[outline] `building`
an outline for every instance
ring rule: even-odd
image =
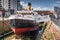
[[[4,9],[5,10],[4,15],[5,16],[10,16],[8,15],[15,13],[13,12],[21,9],[20,0],[0,0],[0,12],[3,12]],[[0,13],[0,15],[1,15],[1,14]],[[1,10],[2,10],[2,11],[1,11]]]
[[[42,10],[36,11],[36,10],[34,11],[38,12],[38,14],[50,15],[54,15],[53,14],[52,12],[47,10],[45,11],[40,11]]]
[[[0,9],[1,11],[3,4],[2,6],[2,1],[0,0]]]
[[[56,6],[55,5],[54,10],[57,15],[57,18],[60,18],[60,7]]]
[[[20,0],[0,0],[0,9],[4,8],[6,10],[11,9],[16,10],[20,10]]]

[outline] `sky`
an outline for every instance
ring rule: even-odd
[[[60,0],[20,0],[20,2],[24,9],[25,8],[27,7],[27,3],[30,2],[31,2],[32,6],[33,9],[36,10],[53,10],[54,8],[54,6],[60,6]]]

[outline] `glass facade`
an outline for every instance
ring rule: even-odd
[[[2,9],[1,0],[0,1],[0,9]]]

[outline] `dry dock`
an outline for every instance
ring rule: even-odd
[[[56,30],[55,26],[56,26],[52,21],[47,23],[49,25],[47,25],[45,30],[44,31],[42,37],[41,35],[41,40],[60,40],[60,33]],[[15,38],[15,35],[12,35],[10,36],[4,39],[7,40],[11,40]]]
[[[42,35],[40,40],[60,40],[60,28],[59,27],[55,22],[51,21],[49,22],[48,22],[46,27]],[[13,40],[16,36],[17,35],[14,34],[10,35],[3,39],[6,40]],[[8,22],[6,20],[4,25],[8,24],[7,26],[10,26],[9,25]],[[11,29],[8,27],[7,29],[6,28],[6,27],[5,25],[4,30],[6,30],[8,29],[8,28]],[[1,21],[0,23],[1,24],[0,26],[1,28],[2,23]],[[1,29],[0,30],[1,32]],[[29,40],[29,39],[28,38],[28,40]]]

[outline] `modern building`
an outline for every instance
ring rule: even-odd
[[[5,16],[9,16],[9,15],[14,13],[14,11],[20,10],[22,6],[20,4],[20,0],[0,0],[0,13],[3,12],[3,10],[5,10],[4,15]],[[2,14],[0,14],[0,15],[1,15]]]
[[[2,8],[2,1],[0,0],[0,11]]]
[[[60,18],[60,7],[56,6],[55,5],[54,10],[57,15],[57,18]]]
[[[12,9],[16,10],[20,10],[20,0],[0,0],[0,9],[4,8],[5,10]]]

